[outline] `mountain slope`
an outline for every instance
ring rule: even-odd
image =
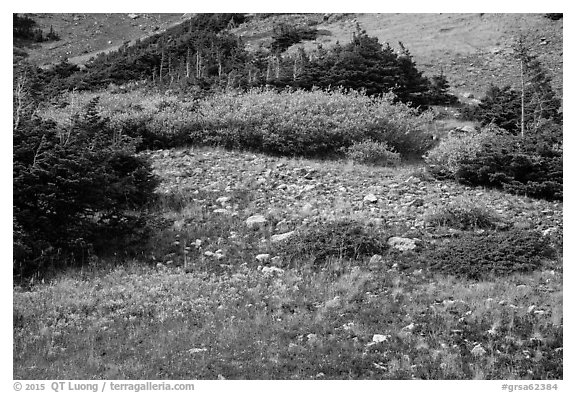
[[[444,73],[451,84],[453,91],[466,97],[481,96],[490,84],[519,86],[519,67],[512,57],[512,45],[520,34],[524,34],[531,51],[538,56],[552,77],[554,88],[562,95],[563,45],[563,19],[555,21],[545,18],[543,14],[264,14],[249,14],[248,21],[233,28],[231,32],[243,38],[247,50],[253,50],[261,44],[267,45],[272,42],[273,28],[280,23],[296,25],[309,25],[318,29],[318,38],[295,45],[287,51],[292,51],[301,46],[310,51],[321,45],[328,48],[337,42],[348,43],[358,26],[383,43],[388,42],[396,49],[400,40],[410,50],[419,68],[429,76]],[[41,65],[58,62],[66,58],[77,64],[83,64],[98,53],[116,50],[125,43],[157,33],[186,20],[191,14],[32,14],[41,29],[47,30],[52,26],[61,37],[61,41],[39,44],[29,49],[29,60],[36,64]]]

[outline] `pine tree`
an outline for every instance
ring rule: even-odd
[[[430,89],[430,83],[428,79],[424,77],[422,72],[417,69],[414,61],[408,49],[406,49],[402,42],[398,42],[401,50],[398,56],[398,61],[400,73],[399,81],[394,90],[400,100],[404,102],[410,102],[415,106],[426,107],[428,102],[428,93]]]
[[[524,36],[520,36],[514,46],[514,54],[520,65],[521,95],[521,111],[520,128],[522,137],[525,133],[527,124],[534,130],[538,130],[544,119],[548,119],[560,124],[562,117],[559,111],[561,106],[561,100],[557,98],[551,84],[552,79],[544,70],[539,60],[534,56],[530,54],[526,45]]]

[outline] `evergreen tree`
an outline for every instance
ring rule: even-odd
[[[400,73],[400,78],[394,90],[399,99],[403,102],[410,102],[415,106],[425,107],[428,103],[428,93],[430,89],[430,81],[424,77],[422,72],[417,70],[416,65],[410,53],[400,41],[399,44],[401,51],[398,57],[398,61]]]
[[[520,128],[523,136],[527,123],[536,131],[546,118],[560,124],[563,119],[560,113],[561,99],[557,98],[551,84],[552,79],[544,70],[539,60],[534,56],[530,54],[526,45],[524,36],[520,36],[514,47],[514,54],[520,65],[521,91],[521,111]]]
[[[448,81],[442,71],[439,75],[435,75],[431,77],[428,98],[428,105],[450,105],[454,104],[458,101],[457,97],[450,93],[449,90],[450,86]]]

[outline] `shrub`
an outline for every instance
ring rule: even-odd
[[[304,40],[314,40],[318,34],[317,29],[306,26],[296,26],[284,23],[274,26],[272,36],[273,40],[271,47],[272,51],[277,52],[283,52],[291,46]]]
[[[429,113],[420,115],[414,110],[403,104],[392,104],[393,96],[387,96],[373,99],[361,93],[340,91],[328,92],[316,90],[311,92],[299,91],[286,91],[278,92],[263,90],[252,90],[245,93],[227,93],[213,96],[199,103],[199,110],[201,122],[201,131],[192,136],[197,143],[216,143],[229,148],[245,148],[274,154],[308,156],[327,156],[338,154],[341,150],[363,140],[370,139],[376,142],[385,142],[403,156],[422,154],[430,145],[432,137],[422,129],[430,119]]]
[[[303,261],[312,260],[314,264],[319,265],[326,263],[329,258],[341,258],[357,260],[363,257],[370,257],[376,254],[382,254],[388,247],[385,240],[386,236],[374,228],[368,228],[364,225],[350,220],[340,220],[317,223],[307,228],[300,230],[288,241],[278,246],[278,254],[284,256],[291,261]]]
[[[400,161],[400,155],[392,150],[386,143],[377,142],[370,140],[354,143],[349,148],[345,150],[347,158],[352,160],[357,163],[362,164],[385,166],[396,166]]]
[[[537,134],[530,130],[524,138],[510,134],[504,131],[485,129],[478,134],[471,134],[462,136],[454,135],[449,136],[427,154],[425,159],[432,174],[440,178],[452,178],[463,184],[500,188],[512,193],[551,200],[561,200],[563,195],[562,140],[561,126],[551,121],[545,121],[539,126]]]
[[[447,204],[436,208],[426,214],[425,221],[430,225],[450,226],[451,227],[465,230],[469,229],[488,228],[495,228],[501,221],[496,212],[488,208],[478,201],[460,197]]]
[[[481,148],[483,142],[489,140],[493,137],[493,133],[487,130],[485,130],[479,133],[459,134],[450,134],[444,139],[434,148],[427,153],[424,158],[432,174],[438,177],[454,178],[461,166],[462,162],[475,158]]]
[[[420,156],[431,146],[432,136],[425,128],[431,120],[431,113],[421,114],[404,104],[395,103],[392,94],[375,99],[360,93],[339,91],[328,92],[317,90],[309,92],[299,90],[275,92],[271,90],[255,89],[243,93],[235,92],[219,93],[199,100],[158,95],[145,95],[138,91],[133,91],[123,94],[103,94],[100,107],[103,115],[110,117],[111,127],[133,137],[139,136],[142,142],[138,149],[174,147],[187,144],[206,145],[216,145],[232,149],[246,149],[272,154],[295,156],[340,156],[344,149],[355,143],[370,139],[375,142],[384,143],[403,157]],[[51,108],[45,111],[45,116],[65,125],[78,102],[87,102],[94,94],[72,94],[68,101],[76,103],[65,108]]]
[[[462,161],[455,175],[456,179],[460,182],[466,184],[500,188],[512,193],[551,200],[561,200],[563,196],[563,179],[562,152],[561,148],[548,145],[543,140],[537,141],[538,135],[523,137],[500,134],[484,143],[475,156]]]
[[[469,279],[480,279],[495,275],[501,276],[519,272],[529,272],[538,269],[546,258],[554,257],[554,251],[538,231],[529,231],[513,230],[502,232],[490,232],[482,234],[466,233],[447,244],[436,245],[422,253],[420,258],[428,263],[432,270]]]
[[[26,118],[14,131],[14,156],[13,160],[15,239],[18,249],[14,262],[15,273],[22,275],[32,274],[42,270],[50,263],[60,267],[68,261],[81,262],[95,247],[104,250],[113,249],[113,244],[124,246],[123,240],[139,234],[145,236],[145,216],[137,211],[152,199],[157,180],[152,174],[150,163],[134,155],[134,140],[118,134],[111,128],[107,119],[100,116],[96,109],[98,101],[94,98],[82,113],[73,117],[72,124],[63,129],[58,129],[54,123],[37,118]]]

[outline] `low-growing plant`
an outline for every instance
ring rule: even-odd
[[[368,228],[363,224],[350,220],[343,219],[337,221],[321,222],[300,230],[288,241],[278,246],[278,254],[293,262],[311,260],[316,265],[325,264],[330,258],[358,260],[363,257],[370,257],[376,254],[382,254],[388,247],[385,234],[376,228]]]
[[[494,228],[503,221],[495,211],[487,207],[479,201],[461,197],[459,197],[448,203],[432,209],[425,215],[425,221],[428,225],[437,226],[447,226],[464,230],[471,229]]]
[[[431,146],[432,136],[425,130],[425,126],[432,119],[429,113],[420,114],[415,110],[401,103],[395,104],[391,94],[376,99],[357,92],[331,91],[285,91],[277,92],[269,90],[256,89],[243,93],[227,93],[216,95],[199,103],[200,131],[194,133],[193,138],[198,144],[213,141],[230,148],[245,148],[274,154],[308,156],[327,156],[338,154],[340,150],[367,139],[387,144],[402,156],[420,155]]]
[[[432,246],[423,252],[419,257],[428,264],[431,270],[468,279],[480,279],[492,276],[503,276],[518,272],[530,272],[539,268],[545,260],[554,256],[554,251],[546,239],[537,231],[515,230],[499,232],[486,232],[481,234],[471,233],[465,233],[449,242]]]
[[[513,135],[503,130],[487,128],[476,134],[458,135],[450,135],[424,157],[431,173],[438,178],[450,178],[469,185],[499,188],[512,193],[551,200],[563,199],[563,172],[562,161],[563,151],[561,138],[562,127],[552,122],[543,122],[536,133],[530,129],[526,136]]]
[[[382,166],[395,166],[399,164],[401,159],[399,154],[394,151],[385,143],[372,141],[373,140],[367,140],[365,141],[353,143],[345,152],[347,158],[359,164],[364,164]]]
[[[460,182],[466,184],[500,188],[512,193],[551,200],[561,200],[563,196],[563,187],[562,144],[556,146],[540,141],[534,141],[538,138],[536,135],[523,137],[504,134],[499,134],[490,139],[485,141],[475,156],[461,161],[455,177]]]
[[[493,137],[493,133],[487,129],[479,133],[475,133],[461,134],[463,133],[450,134],[445,138],[434,148],[427,152],[424,158],[428,166],[431,173],[437,177],[444,178],[454,178],[463,161],[473,159],[478,153],[481,148],[483,142]]]
[[[340,156],[342,150],[355,143],[370,139],[376,142],[385,143],[402,157],[419,156],[432,146],[432,134],[426,130],[431,118],[431,113],[422,113],[402,103],[395,103],[391,94],[376,98],[358,92],[330,91],[277,91],[261,89],[255,89],[245,92],[224,92],[196,100],[195,96],[179,98],[162,95],[145,95],[136,90],[120,94],[103,94],[99,108],[103,115],[110,117],[111,126],[121,133],[142,139],[137,149],[170,148],[189,144],[219,146],[231,149],[244,149],[273,154],[293,156]],[[93,97],[92,93],[76,93],[69,96],[68,101],[75,103],[65,108],[50,108],[44,110],[44,116],[64,125],[75,107]]]

